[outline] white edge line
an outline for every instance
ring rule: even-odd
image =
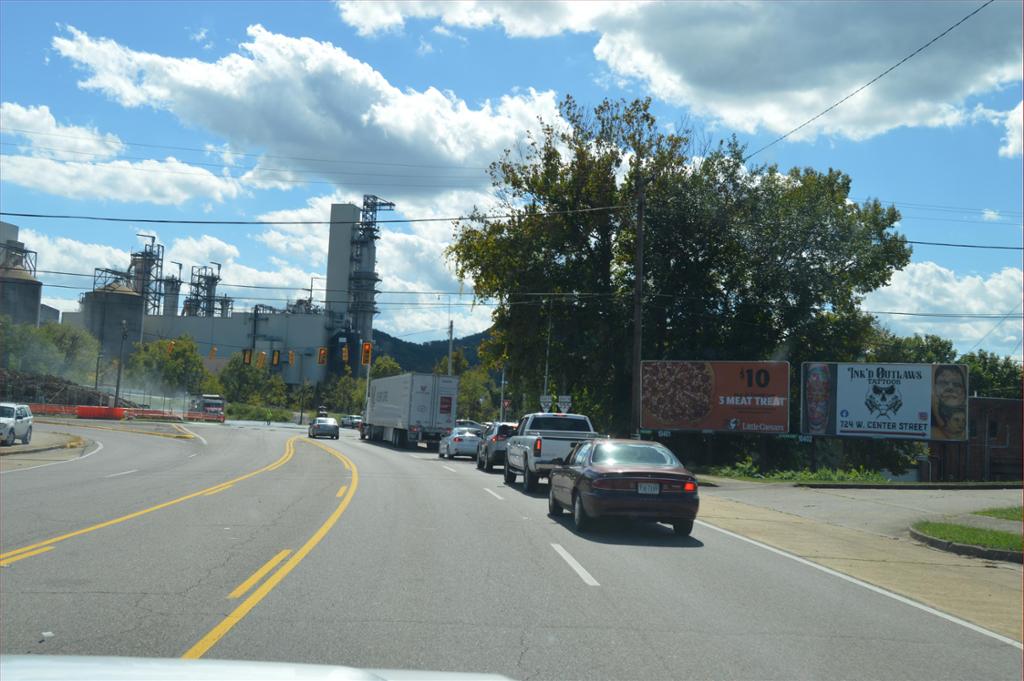
[[[190,455],[189,454],[188,458],[192,458],[198,455],[197,453],[194,453]]]
[[[452,472],[457,472],[457,470],[450,467],[446,465],[443,465],[443,469],[444,468]]]
[[[106,478],[111,478],[129,474],[131,473],[138,472],[139,469],[133,469],[125,471],[105,476],[102,477]]]
[[[555,543],[551,543],[552,548],[561,556],[587,585],[592,586],[601,586],[585,568],[559,544]]]
[[[78,461],[86,458],[98,452],[103,449],[103,444],[99,441],[93,441],[97,446],[93,451],[78,457],[61,461],[59,461],[22,468],[14,468],[4,471],[0,471],[0,475],[16,472],[24,471],[55,465]]]
[[[819,564],[785,551],[702,521],[697,520],[697,524],[759,547],[862,587],[969,629],[1014,647],[1020,650],[1024,650],[1024,644],[947,613],[941,611],[906,597]]]
[[[502,497],[492,490],[488,488],[482,488],[486,491],[499,500],[504,500],[503,497]]]
[[[179,424],[180,428],[186,432],[190,434],[201,441],[203,445],[208,445],[208,442],[200,435],[189,429],[183,425]]]

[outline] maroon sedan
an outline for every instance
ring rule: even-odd
[[[672,523],[676,534],[686,536],[691,533],[699,505],[697,481],[669,449],[656,442],[637,440],[591,440],[579,445],[564,464],[550,471],[549,514],[556,516],[561,514],[564,508],[571,509],[575,526],[580,531],[587,529],[593,519],[604,517],[622,517]]]

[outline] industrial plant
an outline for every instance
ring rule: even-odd
[[[220,263],[192,266],[185,281],[181,263],[164,260],[164,247],[153,237],[139,250],[132,253],[125,269],[95,268],[91,289],[81,295],[79,312],[64,312],[61,322],[86,328],[100,341],[100,361],[108,362],[118,357],[123,339],[128,349],[132,344],[188,335],[195,341],[208,369],[217,370],[238,353],[280,375],[286,384],[321,383],[326,376],[342,374],[346,363],[356,369],[359,343],[372,340],[373,317],[377,312],[376,242],[379,237],[377,213],[394,209],[394,204],[372,195],[365,195],[362,207],[350,204],[331,205],[324,305],[316,304],[311,283],[308,299],[299,299],[280,308],[257,303],[245,311],[235,311],[235,299],[217,291],[223,285]],[[36,254],[19,241],[17,226],[0,222],[0,314],[10,316],[15,323],[38,324],[56,317],[58,311],[41,304],[42,284],[36,277]]]

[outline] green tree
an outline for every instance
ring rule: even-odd
[[[39,327],[39,334],[53,345],[63,358],[60,364],[52,372],[73,381],[83,382],[90,380],[95,370],[95,364],[100,344],[86,329],[72,325],[49,322]]]
[[[263,382],[260,393],[260,403],[267,406],[283,407],[287,405],[288,401],[288,393],[287,386],[282,378],[279,374],[270,375],[268,372]]]
[[[497,299],[492,337],[481,345],[481,359],[489,368],[505,364],[512,394],[540,395],[546,355],[550,355],[548,388],[586,398],[594,412],[610,420],[595,423],[600,431],[627,433],[631,400],[632,308],[637,200],[642,190],[646,198],[643,357],[651,359],[792,359],[811,330],[823,331],[830,323],[861,328],[866,321],[856,312],[861,296],[889,282],[892,272],[908,264],[910,252],[903,238],[891,231],[900,213],[875,201],[849,201],[851,178],[836,170],[794,169],[784,174],[773,166],[746,166],[743,148],[734,140],[694,153],[688,135],[661,134],[646,100],[604,103],[587,112],[568,97],[560,108],[566,127],[546,126],[518,158],[511,151],[491,165],[492,183],[510,218],[495,220],[478,215],[456,224],[456,236],[447,253],[460,277],[473,279],[476,296]],[[863,344],[849,351],[863,354]]]
[[[14,324],[8,316],[0,316],[0,356],[6,368],[20,371],[47,374],[55,374],[63,364],[63,357],[59,350],[42,330],[30,324]]]
[[[956,352],[951,341],[936,335],[917,335],[906,337],[899,337],[883,329],[877,329],[876,338],[871,339],[866,361],[893,363],[932,363],[939,364],[952,363],[956,358]]]
[[[233,355],[229,361],[221,370],[218,377],[223,387],[225,398],[230,402],[237,402],[254,404],[260,402],[267,377],[267,372],[263,369],[258,369],[254,364],[244,365],[242,354],[238,353]]]
[[[135,349],[125,367],[128,378],[137,383],[152,389],[157,388],[169,389],[174,391],[183,390],[193,394],[200,393],[203,382],[208,374],[204,367],[196,345],[190,336],[184,335],[172,340],[158,340],[136,344]]]
[[[983,350],[979,350],[959,356],[957,363],[968,365],[968,378],[970,394],[982,397],[1014,398],[1019,400],[1022,396],[1022,365],[1010,356],[1002,356]]]
[[[371,368],[370,375],[370,379],[382,378],[400,374],[404,371],[393,358],[387,355],[380,355],[375,360]]]
[[[479,366],[462,372],[460,377],[457,407],[457,413],[460,418],[471,419],[479,422],[497,419],[497,402],[495,394],[495,386],[488,373],[486,368]]]
[[[452,375],[461,376],[468,367],[468,362],[462,348],[455,348],[452,353]],[[446,353],[438,361],[435,365],[433,372],[435,374],[447,375],[448,371],[448,357]]]

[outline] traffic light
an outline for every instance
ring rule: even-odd
[[[265,351],[261,351],[258,356],[257,361],[257,368],[261,369],[265,367],[266,357],[267,353]]]
[[[280,350],[273,350],[271,362],[272,366],[277,367],[280,362]]]
[[[247,365],[251,365],[252,361],[252,349],[243,349],[243,364]]]
[[[208,355],[208,359],[212,360],[216,358],[217,352],[217,347],[212,345]]]
[[[349,359],[349,352],[348,345],[344,344],[341,348],[341,358],[344,363],[348,363]]]
[[[292,367],[295,363],[295,355],[294,351],[289,350],[288,353],[288,364]]]
[[[327,347],[320,347],[318,353],[318,364],[323,365],[327,363]]]
[[[365,366],[371,364],[372,342],[364,342],[362,345],[361,364]]]

